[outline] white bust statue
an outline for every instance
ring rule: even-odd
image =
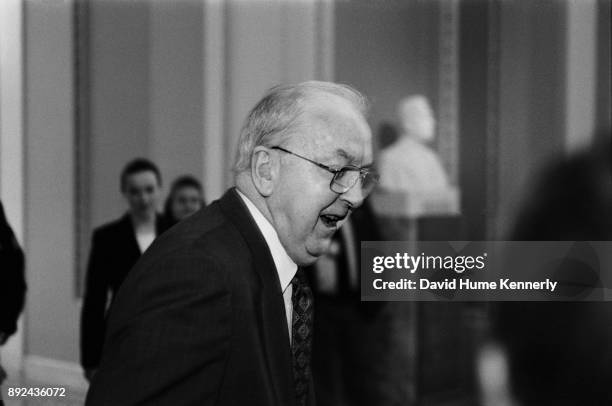
[[[436,152],[429,145],[435,140],[435,119],[427,98],[421,95],[414,95],[405,98],[400,101],[397,112],[401,131],[397,141],[382,151],[379,159],[381,179],[381,187],[388,191],[401,191],[413,194],[425,194],[449,188],[447,175]]]

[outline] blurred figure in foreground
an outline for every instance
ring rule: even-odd
[[[23,252],[19,246],[14,234],[6,219],[1,201],[0,204],[0,346],[5,344],[9,337],[17,331],[17,322],[24,305],[26,286],[24,271],[25,260]],[[5,380],[6,374],[0,363],[0,385]],[[0,393],[0,406],[2,403],[2,397]]]
[[[197,179],[189,175],[184,175],[174,180],[171,186],[170,191],[165,203],[164,210],[164,215],[170,225],[174,225],[185,218],[196,212],[205,206],[205,202],[202,185]]]
[[[595,406],[612,404],[612,391],[610,387],[612,380],[612,306],[608,303],[583,302],[579,303],[507,302],[498,307],[495,335],[495,344],[487,346],[481,352],[479,362],[479,380],[481,385],[483,406]]]
[[[509,302],[497,304],[494,319],[494,344],[484,348],[479,358],[479,380],[481,385],[483,405],[554,406],[612,405],[612,303],[602,302],[547,303],[543,302]],[[517,241],[612,241],[612,155],[609,143],[597,148],[577,155],[554,165],[544,174],[534,194],[535,198],[530,199],[521,213],[512,237]],[[608,269],[599,269],[604,272],[612,272]]]
[[[105,331],[106,315],[109,304],[109,295],[111,302],[128,272],[158,235],[167,229],[166,221],[157,212],[161,189],[161,175],[157,166],[148,160],[139,158],[128,163],[123,170],[120,179],[121,191],[129,206],[128,212],[119,219],[98,228],[94,231],[87,271],[85,292],[81,317],[81,362],[87,379],[91,380],[99,365]]]
[[[579,240],[602,241],[612,240],[612,153],[609,141],[590,151],[583,152],[553,165],[544,172],[518,217],[517,223],[512,234],[512,239],[520,241],[570,241]]]

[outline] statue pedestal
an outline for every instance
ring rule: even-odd
[[[371,202],[374,209],[378,215],[383,217],[404,218],[414,218],[430,216],[452,216],[460,214],[460,193],[456,187],[452,186],[448,188],[430,191],[410,193],[410,192],[380,190],[371,196]]]
[[[385,240],[394,241],[406,241],[415,242],[419,239],[418,222],[419,218],[444,217],[456,217],[460,215],[460,193],[456,187],[448,187],[448,188],[420,193],[414,193],[380,190],[371,196],[371,204],[377,215]]]
[[[394,372],[394,382],[406,390],[396,398],[411,406],[420,405],[444,406],[449,405],[467,405],[475,403],[469,398],[471,385],[470,376],[464,372],[472,369],[474,327],[470,327],[467,316],[471,311],[469,306],[459,303],[389,302],[386,307],[393,324],[388,344],[394,348],[394,358],[389,364],[389,369]],[[405,241],[409,251],[419,252],[419,241],[444,241],[463,240],[465,235],[460,208],[460,192],[453,187],[425,194],[380,191],[372,195],[370,202],[377,215],[383,238],[388,241]]]

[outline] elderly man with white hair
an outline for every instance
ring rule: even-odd
[[[371,132],[365,119],[366,102],[363,96],[348,86],[315,81],[272,88],[249,114],[240,135],[235,171],[235,185],[220,199],[175,227],[156,241],[130,273],[119,292],[111,309],[101,365],[88,394],[87,405],[230,405],[301,406],[314,404],[310,366],[312,330],[312,296],[301,267],[310,264],[327,251],[334,234],[371,191],[377,182],[377,176],[372,170]]]

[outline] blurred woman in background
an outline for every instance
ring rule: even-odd
[[[162,190],[162,177],[157,165],[147,159],[138,158],[129,162],[122,171],[120,177],[120,190],[128,206],[127,210],[120,218],[105,224],[95,229],[93,234],[89,259],[87,267],[85,290],[81,318],[81,362],[87,380],[91,381],[99,366],[101,358],[106,325],[106,319],[109,305],[133,266],[158,236],[168,228],[167,221],[157,212]]]
[[[205,206],[204,194],[202,186],[198,180],[188,174],[175,179],[171,186],[170,192],[166,201],[164,213],[166,218],[172,226],[175,224],[199,210]]]

